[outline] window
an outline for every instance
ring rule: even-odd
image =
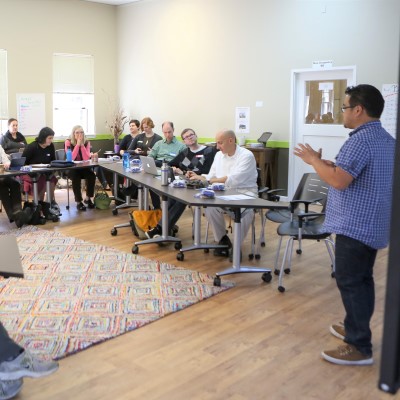
[[[5,133],[8,130],[7,121],[9,117],[8,114],[8,89],[7,66],[7,51],[3,49],[0,49],[0,123],[1,133]]]
[[[84,129],[86,134],[90,135],[94,135],[95,131],[94,126],[94,76],[93,72],[94,60],[92,56],[88,55],[62,54],[53,54],[53,126],[56,136],[66,137],[70,135],[72,127],[76,125],[81,125]]]

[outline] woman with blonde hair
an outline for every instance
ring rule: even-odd
[[[93,170],[89,168],[84,168],[80,169],[74,169],[69,171],[68,174],[72,182],[72,186],[78,211],[86,211],[86,206],[91,209],[95,207],[92,199],[94,196],[95,184],[96,176]],[[66,153],[70,149],[72,153],[72,161],[86,161],[91,158],[90,143],[86,138],[82,126],[77,125],[72,128],[71,136],[65,142],[65,149]],[[84,201],[83,200],[81,189],[81,180],[86,179],[86,197]]]

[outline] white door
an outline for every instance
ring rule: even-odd
[[[292,71],[291,116],[291,131],[289,153],[288,197],[291,199],[303,174],[307,172],[313,172],[313,169],[299,158],[293,155],[293,148],[300,143],[307,143],[317,150],[321,148],[323,159],[334,160],[350,131],[343,127],[341,107],[345,96],[344,92],[347,87],[355,84],[356,71],[354,66],[349,67],[340,67],[321,70],[298,70]]]

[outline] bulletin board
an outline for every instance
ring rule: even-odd
[[[396,139],[397,119],[397,110],[398,100],[399,84],[384,84],[382,87],[382,94],[384,98],[385,102],[384,110],[381,117],[381,122],[383,127]]]
[[[17,108],[18,130],[25,136],[36,136],[42,128],[46,126],[45,111],[45,93],[23,93],[21,94],[17,94]]]

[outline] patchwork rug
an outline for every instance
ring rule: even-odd
[[[0,320],[14,340],[40,357],[58,359],[142,326],[221,292],[234,285],[224,281],[221,287],[213,287],[213,277],[208,275],[167,264],[146,259],[137,255],[130,254],[108,247],[87,242],[52,231],[47,231],[31,226],[7,232],[17,237],[25,275],[25,279],[10,278],[6,279],[0,278]]]

